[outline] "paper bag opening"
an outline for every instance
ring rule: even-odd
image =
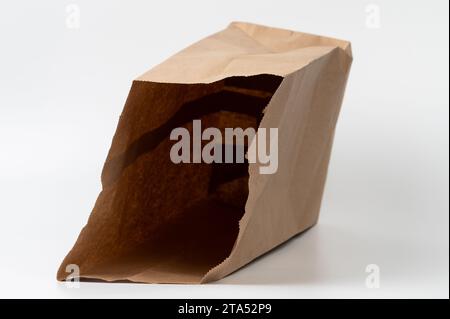
[[[225,137],[225,128],[257,129],[263,116],[263,111],[283,79],[279,76],[263,74],[249,77],[231,77],[208,84],[179,84],[157,83],[134,81],[119,126],[129,134],[125,137],[116,135],[113,143],[123,139],[127,140],[119,150],[112,148],[109,154],[102,173],[103,188],[89,221],[91,228],[83,230],[75,247],[63,263],[58,273],[58,279],[62,280],[66,277],[65,266],[76,260],[79,265],[81,278],[92,278],[111,281],[126,280],[139,282],[141,277],[151,276],[157,282],[199,282],[208,271],[228,257],[239,233],[239,221],[244,213],[248,192],[248,163],[192,163],[193,150],[190,146],[190,163],[174,163],[169,154],[176,141],[168,139],[172,130],[179,127],[186,128],[190,134],[190,145],[194,144],[193,120],[201,120],[202,130],[211,127],[218,128]],[[222,155],[231,149],[235,157],[239,149],[246,151],[251,141],[246,138],[241,146],[235,138],[233,145],[221,144]],[[210,141],[200,140],[202,147]]]

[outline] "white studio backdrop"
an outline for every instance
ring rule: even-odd
[[[58,298],[117,297],[149,298],[242,297],[293,298],[330,297],[449,297],[449,198],[448,167],[449,105],[448,92],[449,30],[448,1],[353,0],[279,1],[155,1],[19,0],[0,2],[0,270],[2,274],[0,297],[54,297]],[[148,285],[81,283],[80,288],[69,288],[55,280],[57,268],[86,222],[100,189],[100,173],[120,114],[133,79],[187,45],[223,28],[234,19],[340,38],[352,41],[354,61],[338,126],[319,225],[221,281],[203,286],[179,285]],[[380,274],[380,288],[367,286],[366,281],[375,266]]]

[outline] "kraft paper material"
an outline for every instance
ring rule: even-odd
[[[220,279],[317,223],[336,124],[352,60],[350,43],[341,40],[247,23],[233,22],[225,29],[190,46],[134,80],[102,171],[102,188],[87,224],[58,270],[57,280],[67,279],[67,266],[78,265],[82,280],[125,281],[147,283],[204,283]],[[278,128],[278,170],[273,174],[260,174],[257,163],[209,164],[204,163],[174,164],[168,156],[173,142],[168,137],[174,127],[185,127],[191,131],[193,119],[201,119],[204,127]]]

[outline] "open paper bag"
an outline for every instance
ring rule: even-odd
[[[292,31],[236,22],[225,29],[190,46],[136,79],[133,83],[117,128],[102,174],[102,188],[89,219],[74,246],[64,260],[57,274],[58,280],[66,280],[70,264],[79,267],[79,276],[84,279],[108,281],[125,281],[149,283],[203,283],[220,279],[313,225],[317,222],[336,124],[352,59],[349,42]],[[276,173],[261,175],[258,163],[174,163],[169,155],[175,142],[169,138],[174,128],[183,127],[192,133],[194,120],[200,119],[203,127],[215,127],[222,131],[226,128],[278,128],[278,163]],[[250,141],[241,146],[248,150]]]

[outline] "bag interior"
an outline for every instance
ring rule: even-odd
[[[82,279],[92,278],[122,281],[139,281],[150,278],[155,282],[198,282],[212,268],[220,263],[230,254],[239,232],[239,221],[243,216],[248,195],[248,163],[173,163],[169,156],[171,147],[177,142],[168,139],[173,128],[180,127],[188,128],[192,140],[192,120],[201,119],[202,130],[208,127],[220,128],[223,137],[225,128],[258,128],[263,112],[282,80],[279,76],[263,74],[249,77],[233,77],[208,84],[175,84],[134,81],[119,123],[102,175],[102,189],[86,228],[78,239],[83,249],[71,252],[83,260],[80,270]],[[244,145],[222,145],[223,149],[230,148],[249,147],[246,139]]]

